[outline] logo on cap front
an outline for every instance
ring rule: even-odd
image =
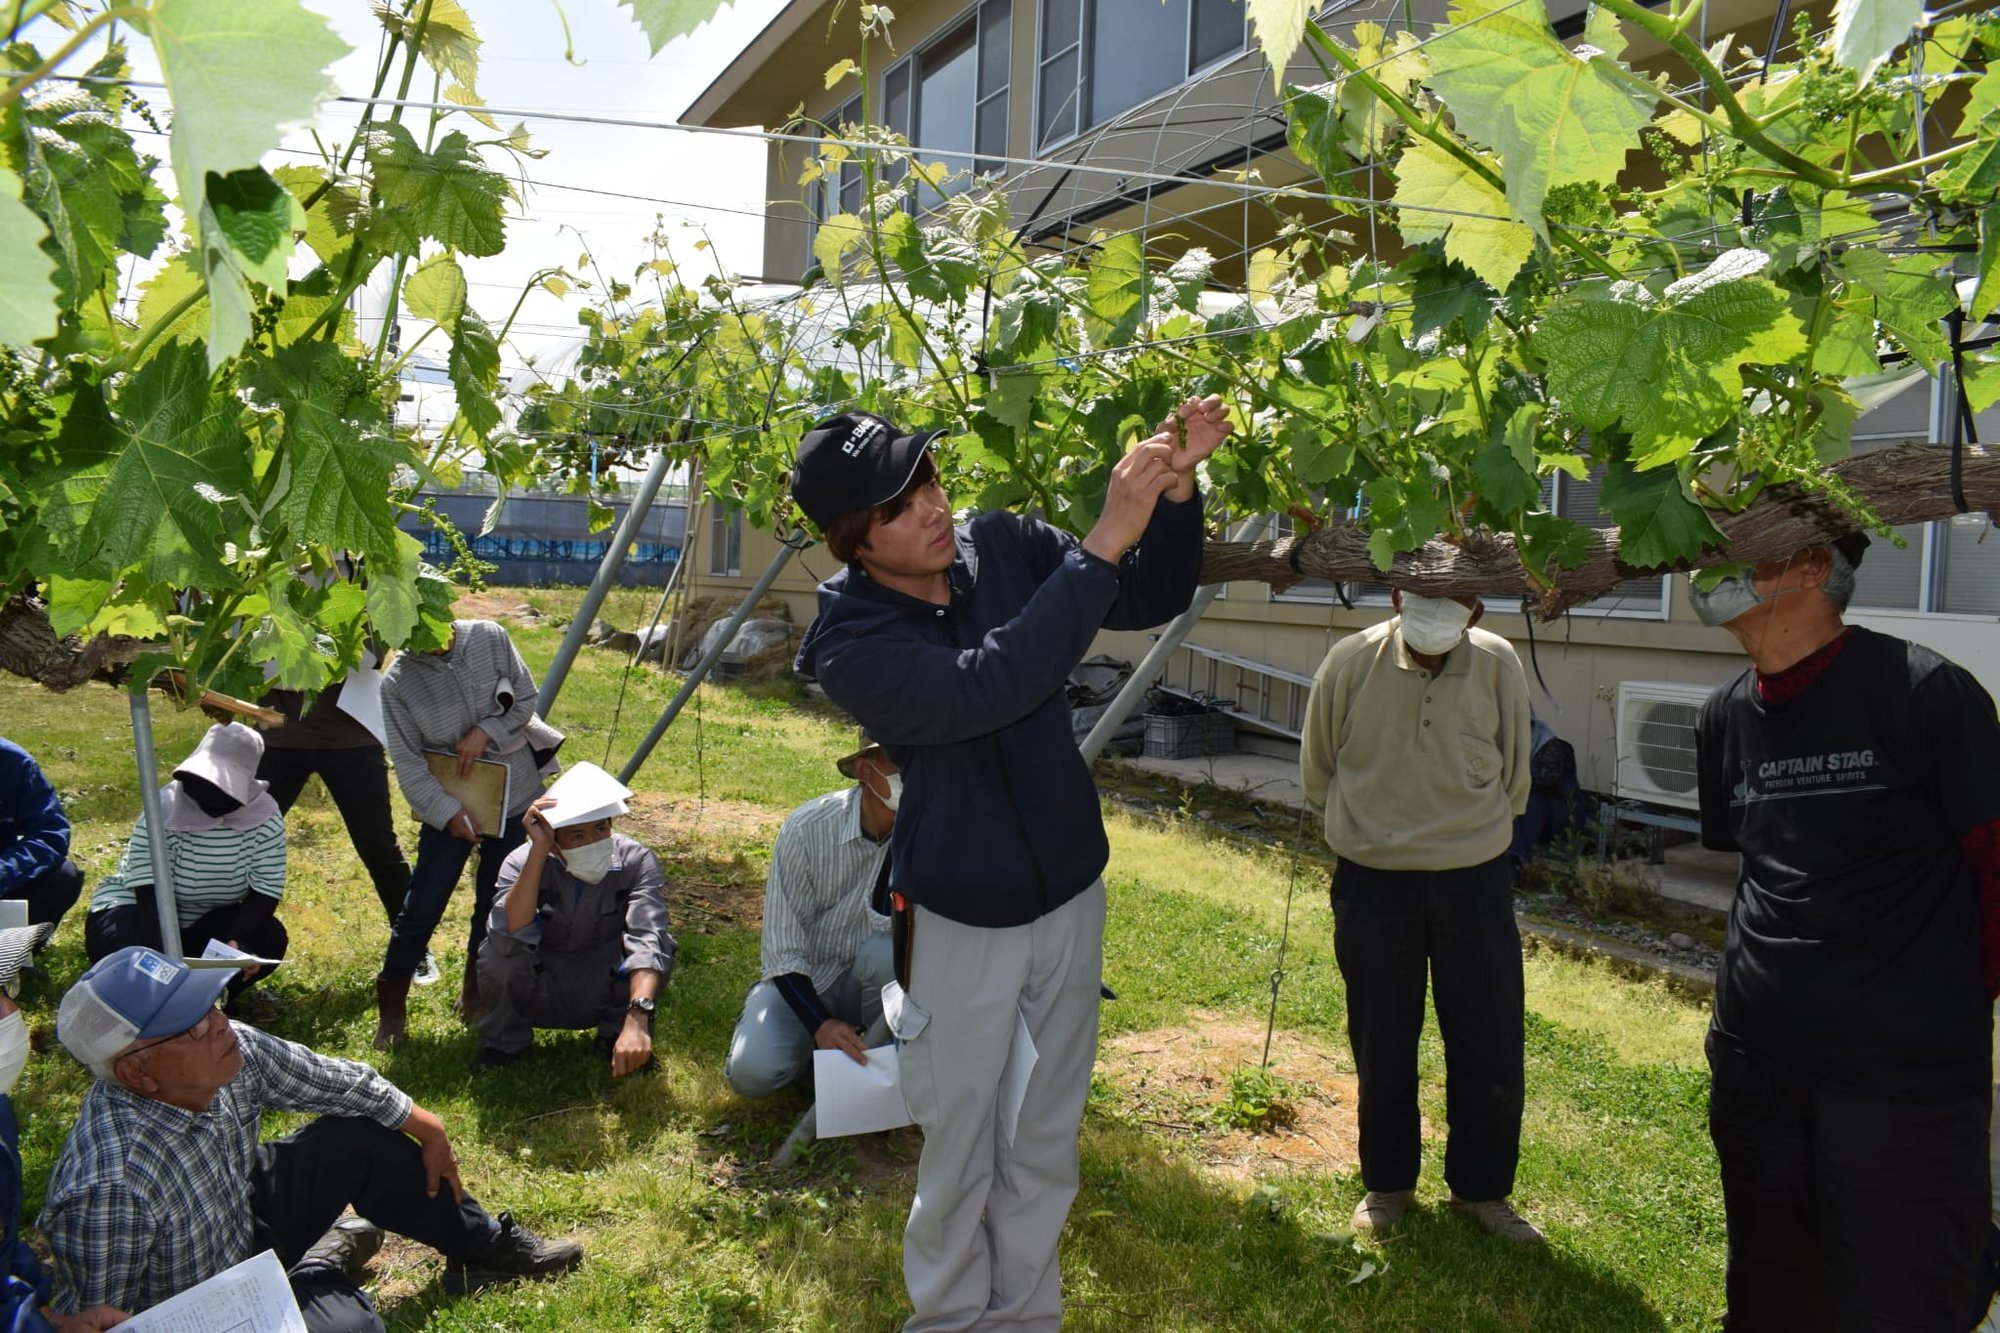
[[[163,985],[172,985],[181,971],[179,967],[158,955],[149,952],[140,954],[133,962],[136,969],[157,983]]]
[[[857,424],[841,447],[842,453],[851,457],[858,456],[884,428],[878,421],[865,420]]]

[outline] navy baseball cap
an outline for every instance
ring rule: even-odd
[[[62,1044],[81,1063],[101,1077],[109,1077],[111,1063],[136,1040],[179,1034],[196,1025],[215,1004],[235,971],[228,968],[190,968],[143,946],[131,946],[110,954],[84,973],[65,995],[58,1010],[57,1035]]]
[[[948,432],[942,429],[907,434],[881,416],[856,411],[831,417],[816,423],[801,439],[792,481],[792,498],[822,533],[841,514],[868,509],[894,498],[905,489],[931,443]]]

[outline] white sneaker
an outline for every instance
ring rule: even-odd
[[[434,984],[440,980],[441,975],[433,953],[427,950],[413,977],[414,985],[427,986]]]
[[[1449,1202],[1451,1209],[1499,1238],[1521,1245],[1540,1245],[1546,1243],[1543,1233],[1514,1210],[1507,1198],[1475,1202],[1463,1200],[1454,1195]]]

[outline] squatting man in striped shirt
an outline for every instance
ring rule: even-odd
[[[57,1038],[95,1076],[49,1182],[40,1222],[54,1253],[58,1310],[105,1305],[137,1314],[270,1247],[285,1266],[309,1333],[352,1333],[384,1327],[356,1278],[387,1230],[433,1247],[447,1258],[442,1287],[455,1295],[511,1279],[551,1277],[577,1267],[583,1256],[578,1243],[542,1241],[503,1213],[492,1217],[465,1191],[443,1122],[365,1064],[332,1058],[227,1019],[215,1005],[232,972],[188,968],[144,947],[127,947],[91,967],[65,995],[58,1012]],[[283,1138],[259,1144],[260,1119],[268,1111],[315,1113],[319,1118]]]
[[[887,863],[889,841],[901,796],[901,775],[881,747],[871,742],[839,760],[836,768],[857,785],[810,800],[789,815],[774,844],[766,889],[761,950],[762,978],[750,991],[731,1042],[724,1077],[743,1097],[764,1098],[808,1072],[813,1049],[841,1050],[865,1065],[864,1033],[881,1017],[881,989],[893,976],[889,919],[872,899]]]

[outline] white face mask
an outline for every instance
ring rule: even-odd
[[[1406,594],[1401,597],[1401,631],[1406,646],[1413,651],[1429,656],[1445,655],[1463,639],[1473,613],[1471,609],[1452,599]]]
[[[10,1093],[27,1063],[30,1051],[28,1030],[21,1012],[17,1010],[0,1019],[0,1096]]]
[[[615,856],[612,837],[607,836],[596,841],[561,851],[562,862],[569,874],[582,883],[593,884],[601,882],[613,867]]]
[[[869,789],[871,794],[876,796],[886,809],[893,813],[898,809],[903,789],[903,780],[900,772],[883,775],[887,790],[886,795],[875,791],[871,785]]]

